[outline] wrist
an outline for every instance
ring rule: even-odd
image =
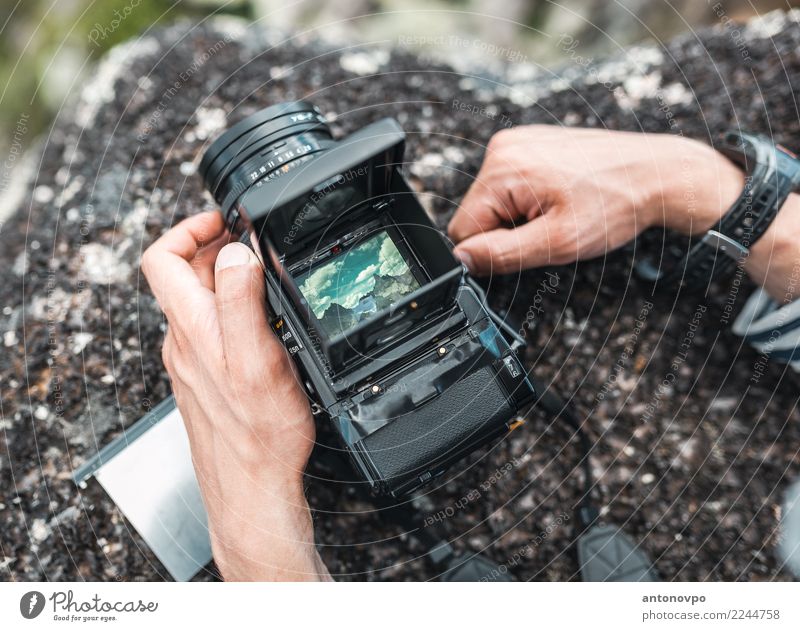
[[[654,212],[649,218],[650,225],[658,225],[689,235],[701,235],[714,227],[739,199],[745,187],[745,173],[721,153],[700,142],[670,136],[665,138],[660,148],[663,161],[673,168],[662,168],[663,176],[650,178],[649,206]],[[795,299],[800,291],[800,249],[796,237],[800,232],[800,196],[792,193],[765,232],[750,249],[744,268],[752,280],[763,287],[772,298],[784,304]]]
[[[306,499],[301,487],[276,487],[274,478],[269,481],[270,487],[256,486],[243,492],[243,497],[233,505],[223,507],[223,511],[208,523],[214,559],[224,579],[230,581],[310,581],[327,579],[327,572],[315,546],[312,516]]]
[[[706,144],[697,141],[671,136],[665,136],[661,149],[662,162],[654,176],[647,180],[651,182],[648,205],[651,210],[650,224],[667,228],[688,235],[702,234],[714,226],[734,204],[744,190],[745,176],[742,170],[722,154]]]

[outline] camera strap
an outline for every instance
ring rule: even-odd
[[[358,484],[354,486],[362,500],[374,505],[380,513],[382,520],[394,523],[403,528],[406,534],[414,539],[425,549],[427,557],[437,568],[439,580],[443,582],[506,582],[514,580],[508,572],[480,553],[458,551],[452,546],[448,533],[441,523],[423,519],[421,510],[415,505],[418,498],[410,497],[399,500],[386,496],[376,496],[366,491],[363,484]],[[318,442],[311,457],[315,465],[321,465],[331,474],[347,479],[352,478],[352,467],[348,460],[338,451],[327,448]]]
[[[534,381],[535,390],[540,395],[534,406],[539,406],[554,418],[561,418],[572,428],[581,446],[582,453],[581,464],[584,470],[584,492],[576,510],[576,542],[580,572],[583,582],[652,582],[660,580],[658,575],[644,550],[619,528],[600,519],[600,512],[591,499],[595,489],[590,461],[592,442],[569,402],[562,399],[540,381]]]

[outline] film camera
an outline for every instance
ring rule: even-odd
[[[394,119],[382,119],[336,141],[319,110],[305,101],[273,105],[233,125],[204,152],[200,168],[205,184],[218,203],[233,236],[252,246],[264,265],[273,327],[297,365],[316,412],[326,412],[359,473],[375,491],[399,496],[419,487],[443,472],[449,464],[511,429],[516,413],[533,401],[536,393],[515,351],[524,343],[487,307],[484,293],[455,258],[445,237],[436,229],[402,175],[405,134]]]

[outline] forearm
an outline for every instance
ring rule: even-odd
[[[313,525],[308,505],[304,497],[293,493],[289,498],[273,494],[261,506],[244,516],[227,513],[219,516],[210,525],[213,552],[216,563],[224,579],[228,581],[307,581],[332,580],[315,546]]]

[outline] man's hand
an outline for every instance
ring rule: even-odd
[[[192,217],[173,227],[143,254],[142,269],[169,322],[162,355],[190,441],[193,462],[209,518],[209,528],[215,561],[227,580],[313,580],[329,576],[314,546],[312,522],[303,490],[303,473],[314,443],[315,431],[308,401],[284,349],[267,324],[264,275],[256,256],[244,245],[229,242],[220,214],[213,211]]]
[[[475,274],[508,273],[535,266],[565,264],[580,259],[596,257],[627,243],[648,227],[660,225],[691,235],[710,228],[740,195],[745,181],[742,172],[722,155],[703,143],[668,135],[619,132],[534,125],[499,132],[490,140],[483,165],[449,227],[449,234],[457,245],[455,252]]]

